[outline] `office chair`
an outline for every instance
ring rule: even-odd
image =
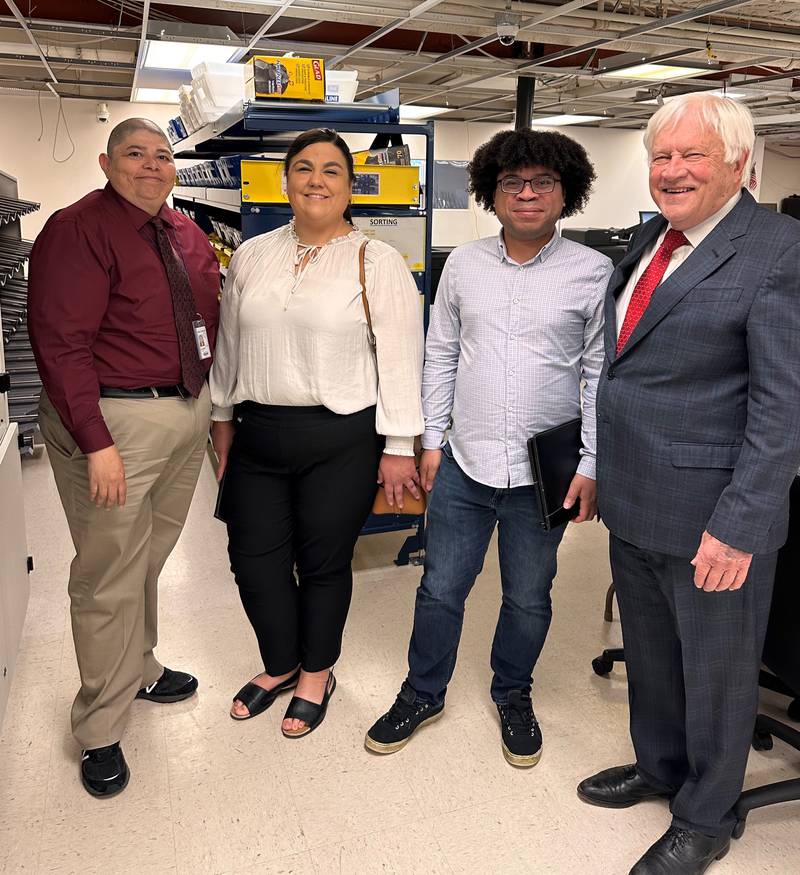
[[[790,719],[800,722],[800,475],[792,484],[789,536],[786,544],[779,553],[774,592],[764,650],[763,661],[770,672],[761,671],[759,685],[793,698],[787,712]],[[744,791],[734,809],[737,819],[733,835],[737,839],[744,833],[747,816],[751,810],[772,804],[800,800],[800,777],[774,783]],[[755,750],[770,750],[773,745],[773,735],[800,752],[800,731],[760,713],[756,721],[753,742]]]
[[[610,648],[603,651],[601,655],[592,660],[592,667],[594,672],[599,676],[607,676],[613,668],[615,662],[625,662],[624,648]],[[604,614],[604,620],[609,623],[613,621],[613,599],[615,591],[613,581],[609,587],[606,594]]]

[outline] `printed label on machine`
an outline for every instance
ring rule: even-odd
[[[356,227],[363,232],[368,239],[379,239],[391,245],[401,253],[410,271],[423,271],[425,267],[425,216],[406,217],[394,216],[357,216],[353,218]]]
[[[380,175],[377,173],[368,173],[356,172],[352,190],[354,195],[371,196],[379,197],[381,188],[380,181]]]

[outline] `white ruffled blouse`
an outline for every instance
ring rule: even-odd
[[[377,347],[370,344],[359,279],[358,253],[365,236],[357,229],[320,247],[301,246],[292,223],[245,241],[232,257],[222,296],[220,323],[210,381],[214,421],[232,420],[234,404],[247,400],[267,405],[309,406],[322,405],[336,413],[349,414],[376,404],[376,431],[386,437],[386,453],[413,456],[413,439],[424,431],[420,392],[423,351],[421,296],[400,253],[381,240],[370,240],[365,253],[366,290]],[[310,250],[308,261],[296,274],[297,267]]]

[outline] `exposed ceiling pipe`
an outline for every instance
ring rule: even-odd
[[[58,96],[58,93],[53,86],[53,83],[59,84],[58,79],[49,64],[36,38],[13,0],[6,0],[7,4],[13,15],[26,34],[30,42],[35,49],[44,67],[51,78],[52,82],[46,82],[45,84],[54,95]]]
[[[132,100],[136,89],[139,74],[144,58],[145,49],[147,38],[147,32],[150,4],[150,0],[144,0],[143,6],[141,30],[133,79],[131,85],[130,99]]]

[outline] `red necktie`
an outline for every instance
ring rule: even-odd
[[[193,397],[197,398],[202,390],[205,377],[194,336],[193,321],[200,318],[193,295],[189,278],[184,264],[173,248],[162,221],[159,217],[153,217],[150,221],[155,228],[158,247],[165,267],[172,296],[173,308],[179,347],[180,360],[183,384]]]
[[[646,309],[655,289],[661,281],[674,251],[678,248],[689,243],[683,232],[673,229],[669,229],[655,254],[636,284],[631,297],[617,342],[616,352],[617,356],[624,347]]]

